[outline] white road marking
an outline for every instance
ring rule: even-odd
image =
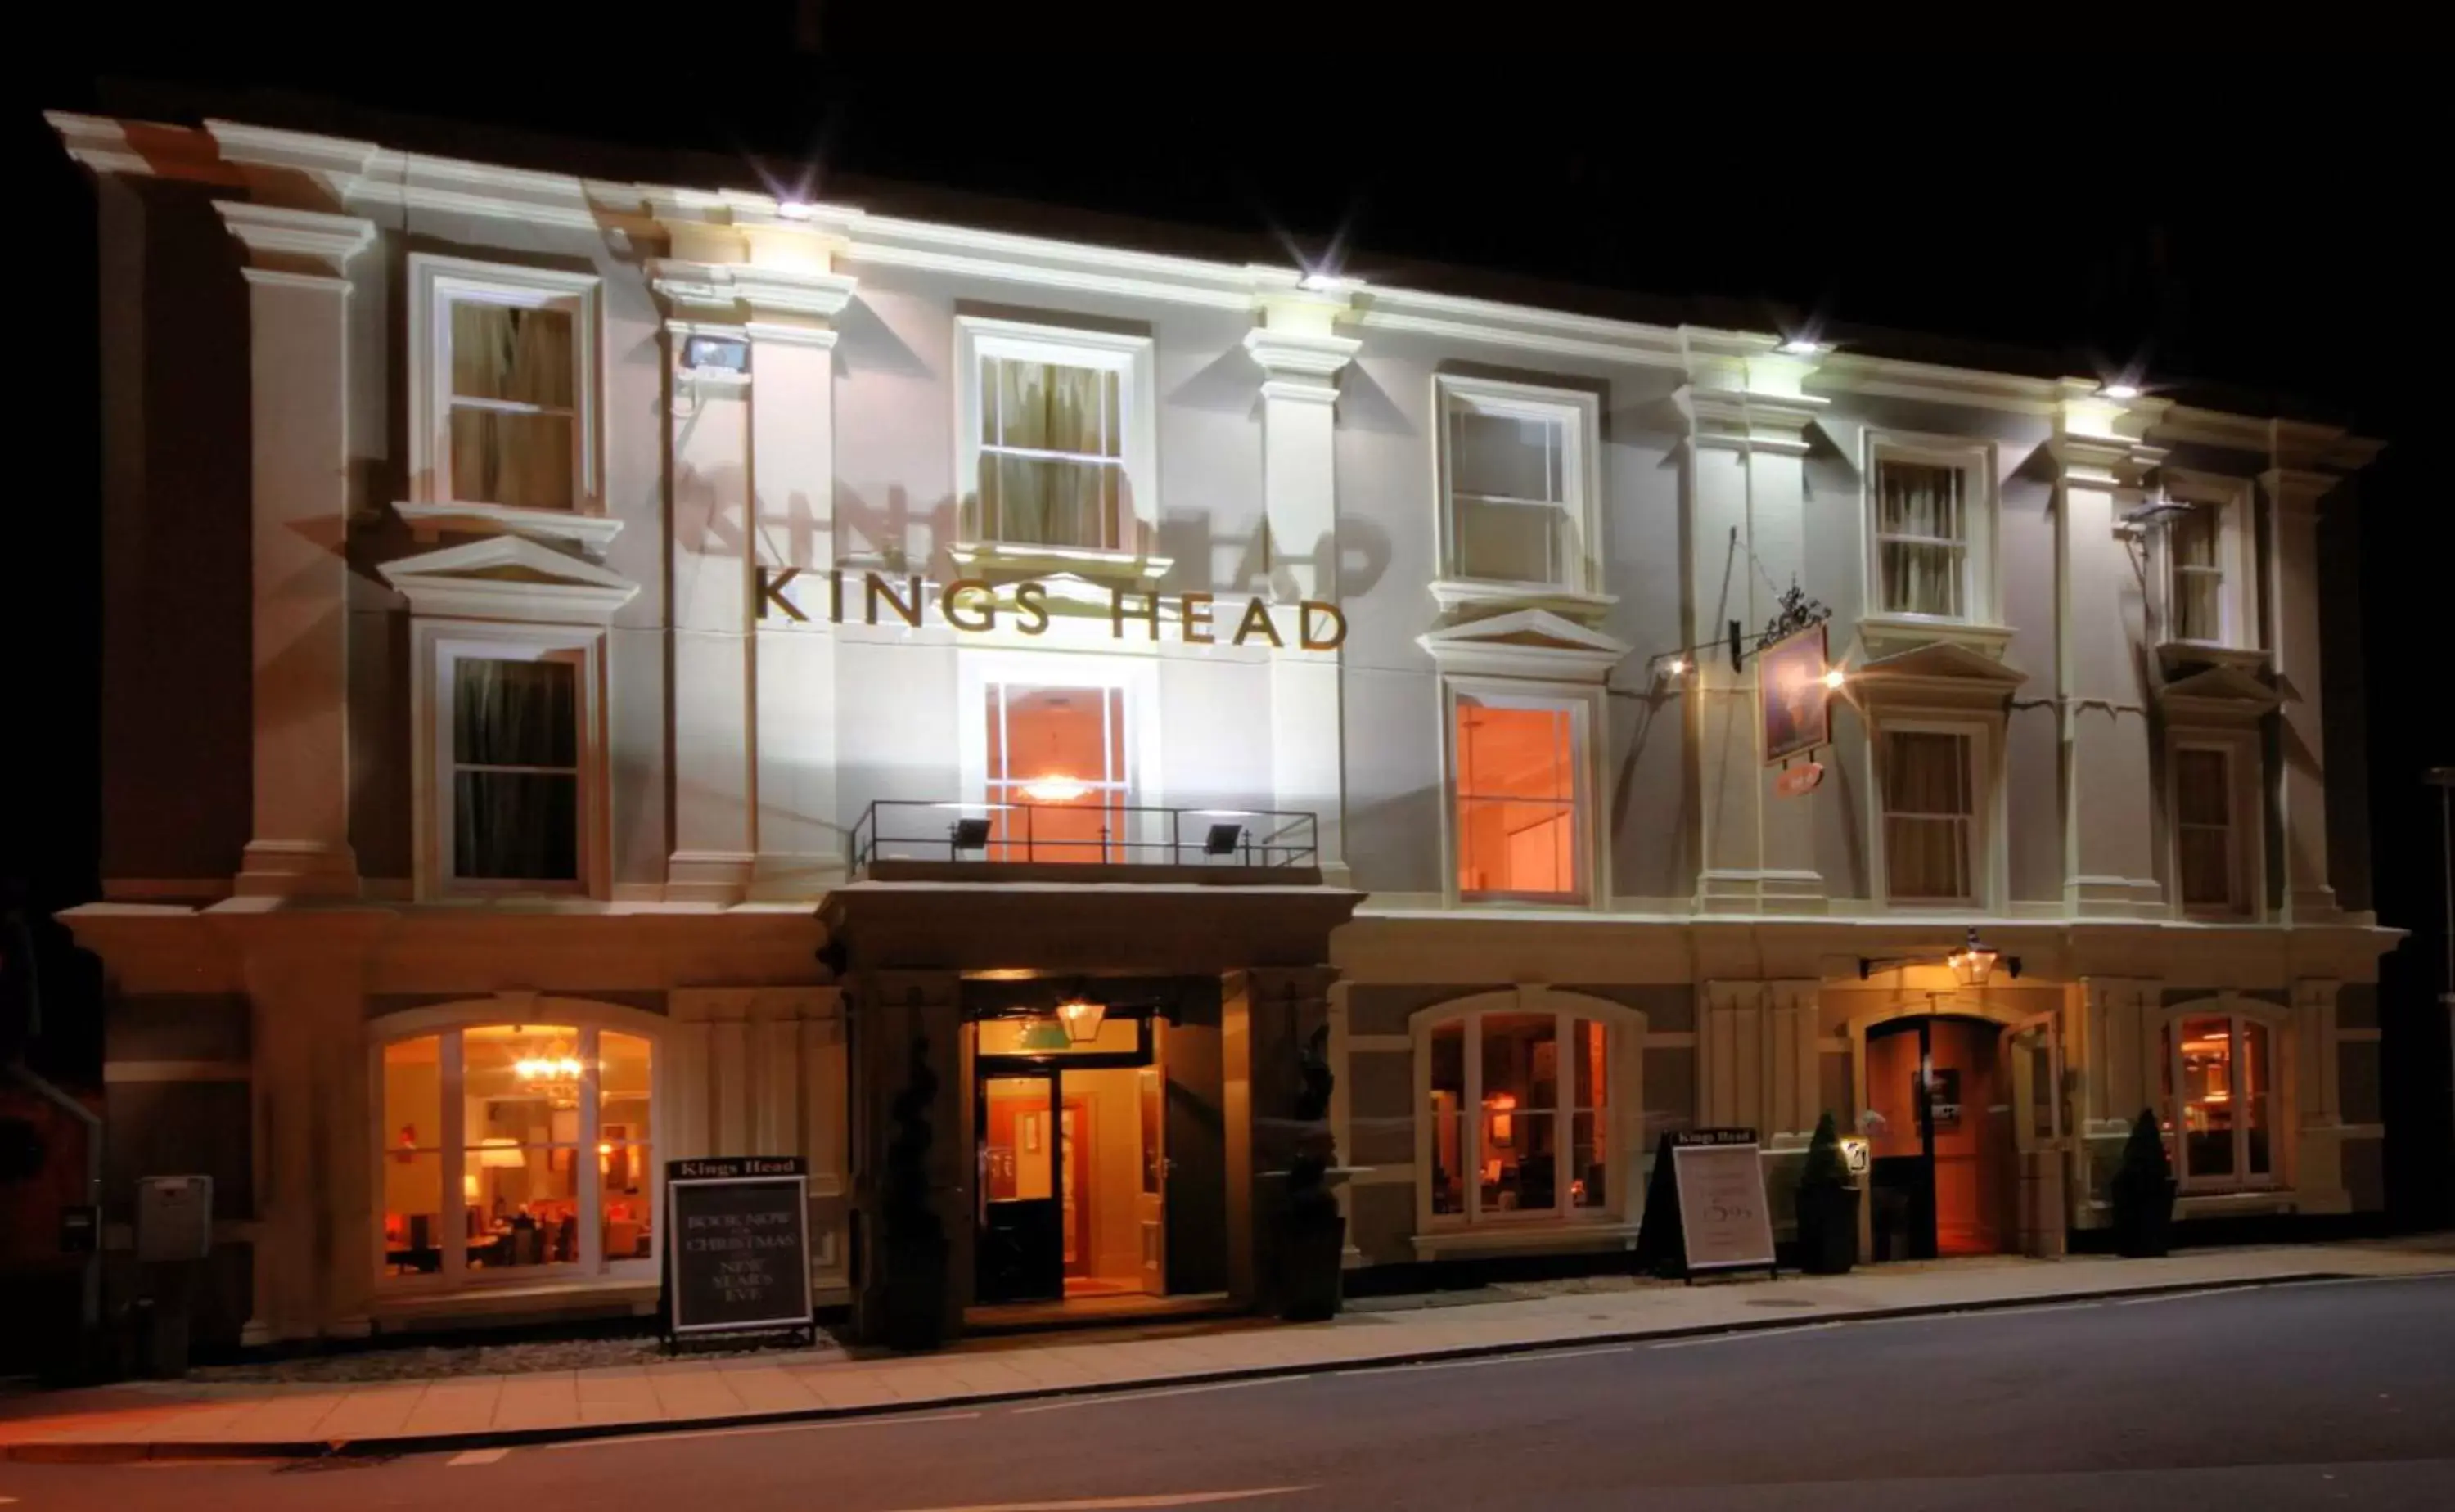
[[[480,1465],[492,1463],[503,1459],[511,1450],[503,1447],[466,1450],[455,1455],[446,1462],[448,1466]]]
[[[1146,1391],[1081,1397],[1013,1408],[1014,1415],[1049,1412],[1088,1406],[1136,1401],[1259,1386],[1306,1378],[1302,1376],[1273,1376],[1261,1378]]]
[[[1184,1507],[1286,1495],[1311,1489],[1308,1484],[1210,1492],[1198,1492],[1089,1499],[1039,1501],[919,1509],[910,1512],[1127,1512],[1131,1509],[1156,1509]]]
[[[612,1445],[667,1442],[700,1439],[763,1435],[792,1432],[942,1422],[978,1419],[983,1413],[969,1412],[918,1416],[874,1417],[753,1425],[713,1429],[657,1432],[551,1442],[541,1447],[560,1451],[590,1449]]]
[[[1653,1344],[1651,1348],[1656,1350],[1691,1347],[1776,1337],[1790,1336],[1808,1332],[1830,1330],[1843,1325],[1836,1320],[1769,1329],[1745,1329],[1700,1337],[1669,1341]]]
[[[2223,1286],[2118,1299],[2114,1300],[2114,1305],[2141,1305],[2230,1294],[2262,1288],[2259,1286]]]

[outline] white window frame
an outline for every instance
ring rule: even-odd
[[[2006,833],[2000,763],[2002,743],[1999,720],[1994,717],[1959,718],[1919,715],[1877,716],[1869,721],[1870,822],[1871,890],[1887,908],[1918,913],[1982,913],[1997,909],[2009,885],[1999,838]],[[1968,739],[1971,799],[1969,874],[1973,896],[1964,899],[1896,898],[1892,893],[1887,844],[1889,811],[1886,804],[1889,736],[1895,733],[1952,735]]]
[[[965,538],[961,546],[1003,554],[1126,560],[1146,555],[1155,540],[1160,514],[1157,457],[1158,402],[1154,338],[1148,335],[1021,322],[977,315],[958,315],[955,322],[956,495],[969,507],[958,509],[958,517],[980,517],[979,464],[982,452],[983,362],[990,358],[1090,369],[1119,375],[1124,485],[1118,546],[1103,549]]]
[[[590,628],[421,620],[413,623],[414,822],[416,831],[415,889],[421,899],[543,895],[603,897],[609,895],[610,847],[608,753],[603,632]],[[578,877],[572,881],[458,878],[455,874],[454,675],[459,660],[568,660],[577,667],[579,772],[577,828]]]
[[[2258,919],[2264,914],[2264,840],[2261,803],[2262,782],[2260,742],[2255,732],[2185,729],[2168,733],[2164,778],[2167,858],[2173,909],[2177,917],[2223,920]],[[2212,750],[2223,755],[2226,764],[2226,808],[2229,825],[2231,899],[2222,904],[2189,903],[2183,897],[2179,791],[2180,753],[2186,750]]]
[[[2287,1102],[2293,1080],[2289,1066],[2289,1024],[2282,1015],[2251,1011],[2242,999],[2227,998],[2174,1006],[2161,1016],[2161,1048],[2167,1060],[2163,1079],[2171,1084],[2161,1111],[2169,1135],[2168,1158],[2181,1193],[2185,1196],[2266,1191],[2286,1187],[2287,1130],[2294,1126],[2288,1117]],[[2268,1170],[2262,1174],[2249,1173],[2249,1120],[2237,1118],[2232,1131],[2234,1170],[2227,1175],[2193,1177],[2188,1170],[2182,1070],[2182,1024],[2191,1018],[2226,1018],[2229,1038],[2229,1099],[2237,1108],[2244,1103],[2242,1033],[2244,1024],[2255,1023],[2264,1029],[2267,1044],[2267,1096]]]
[[[1434,376],[1433,423],[1436,523],[1440,568],[1435,593],[1446,608],[1460,602],[1561,598],[1603,598],[1600,555],[1600,398],[1593,392],[1442,373]],[[1468,577],[1461,559],[1451,444],[1452,412],[1459,406],[1492,414],[1557,423],[1563,427],[1561,512],[1572,537],[1563,551],[1564,581],[1524,582]]]
[[[1444,899],[1449,907],[1597,910],[1610,906],[1607,830],[1598,812],[1598,796],[1608,791],[1599,754],[1601,732],[1608,730],[1605,694],[1596,686],[1456,675],[1442,677],[1440,707],[1443,782]],[[1460,886],[1459,865],[1462,837],[1459,832],[1460,767],[1457,736],[1458,700],[1463,696],[1488,707],[1571,712],[1576,756],[1574,763],[1575,838],[1581,896],[1495,894],[1468,896]]]
[[[497,1011],[474,1013],[466,1009],[417,1010],[380,1020],[368,1044],[374,1161],[369,1191],[375,1285],[386,1295],[450,1293],[551,1283],[619,1284],[652,1281],[659,1275],[665,1234],[662,1159],[657,1152],[666,1149],[668,1042],[659,1028],[627,1016],[619,1019],[574,1000],[540,998],[534,1013],[517,1020],[503,1016],[497,1002],[472,1006]],[[573,1053],[583,1062],[575,1163],[578,1176],[575,1200],[579,1213],[599,1215],[600,1222],[580,1222],[578,1257],[573,1261],[473,1273],[466,1265],[466,1231],[461,1223],[443,1223],[441,1265],[434,1275],[387,1276],[382,1223],[385,1163],[393,1154],[386,1103],[385,1051],[392,1044],[431,1037],[437,1039],[441,1127],[437,1152],[445,1211],[457,1212],[467,1155],[464,1031],[531,1024],[574,1027],[579,1038]],[[600,1034],[608,1031],[646,1040],[650,1047],[650,1116],[646,1140],[649,1150],[647,1198],[652,1215],[650,1256],[608,1261],[602,1255],[602,1178],[594,1156],[602,1122],[599,1084]]]
[[[2162,638],[2170,644],[2256,651],[2259,639],[2254,595],[2256,547],[2253,536],[2251,481],[2170,469],[2162,474],[2164,497],[2171,503],[2212,511],[2217,516],[2216,570],[2221,575],[2219,605],[2221,624],[2217,638],[2184,639],[2179,633],[2179,599],[2174,583],[2180,569],[2174,559],[2170,522],[2157,533],[2158,578]]]
[[[1633,1223],[1643,1198],[1630,1189],[1644,1173],[1642,1076],[1647,1026],[1643,1014],[1604,1000],[1548,989],[1531,988],[1484,995],[1424,1008],[1410,1020],[1418,1235],[1528,1232],[1532,1238],[1546,1232]],[[1578,1019],[1604,1024],[1607,1100],[1597,1136],[1606,1152],[1607,1201],[1590,1210],[1570,1207],[1568,1180],[1555,1180],[1555,1205],[1549,1210],[1481,1213],[1479,1161],[1470,1159],[1479,1147],[1482,1059],[1480,1052],[1481,1022],[1488,1016],[1554,1017],[1556,1043],[1567,1045]],[[1460,1024],[1465,1077],[1460,1108],[1460,1163],[1467,1173],[1465,1211],[1455,1214],[1433,1213],[1433,1163],[1437,1133],[1430,1108],[1432,1039],[1437,1030]],[[1565,1157],[1573,1145],[1573,1071],[1563,1073],[1554,1145]]]
[[[1864,440],[1860,519],[1865,547],[1862,559],[1862,618],[1883,625],[1999,627],[1998,542],[1999,504],[1998,453],[1995,443],[1945,436],[1869,430]],[[1881,546],[1878,529],[1882,466],[1894,462],[1952,469],[1961,473],[1966,530],[1962,552],[1962,614],[1955,617],[1896,611],[1884,606]]]
[[[1128,808],[1154,809],[1165,806],[1157,659],[1148,655],[958,649],[956,726],[960,765],[961,807],[986,808],[990,802],[987,754],[987,692],[992,685],[1015,689],[1075,689],[1121,692],[1127,770],[1122,803]],[[1133,842],[1122,860],[1152,859],[1148,846],[1166,841],[1164,816],[1147,814],[1129,815],[1124,841]]]
[[[604,514],[600,462],[602,403],[601,281],[596,274],[483,262],[428,253],[412,253],[408,259],[407,380],[409,475],[415,504],[450,507],[452,514],[518,522],[543,516],[546,529],[556,517]],[[450,477],[452,393],[451,310],[463,301],[531,309],[563,309],[572,314],[575,363],[574,495],[567,509],[520,508],[458,497]]]

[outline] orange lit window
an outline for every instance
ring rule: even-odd
[[[1609,1034],[1605,1023],[1564,1014],[1473,1013],[1430,1029],[1423,1086],[1429,1118],[1430,1210],[1436,1221],[1478,1223],[1597,1216],[1611,1208],[1618,1183],[1609,1119]]]
[[[2165,1083],[2173,1097],[2169,1126],[2177,1132],[2176,1171],[2185,1187],[2205,1188],[2264,1184],[2274,1179],[2272,1087],[2274,1080],[2267,1026],[2237,1016],[2183,1018],[2167,1028]]]
[[[1578,900],[1585,896],[1584,848],[1579,839],[1578,726],[1577,711],[1566,706],[1502,705],[1461,695],[1456,699],[1455,727],[1457,875],[1461,897]]]
[[[1091,863],[1128,860],[1126,808],[1130,804],[1125,693],[1120,689],[1029,687],[993,683],[986,689],[987,800],[994,805],[992,860]]]

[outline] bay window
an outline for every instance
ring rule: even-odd
[[[1611,1133],[1613,1030],[1602,1021],[1567,1013],[1471,1012],[1431,1026],[1424,1042],[1430,1216],[1436,1226],[1599,1217],[1613,1208],[1623,1175]]]
[[[2273,1036],[2264,1021],[2237,1015],[2184,1014],[2166,1023],[2162,1038],[2162,1082],[2167,1100],[2163,1118],[2175,1170],[2184,1190],[2222,1190],[2270,1185],[2276,1181]]]
[[[379,1049],[381,1196],[378,1275],[396,1280],[426,1277],[445,1285],[558,1277],[653,1276],[657,1227],[652,1041],[641,1036],[583,1025],[481,1024],[391,1040]]]

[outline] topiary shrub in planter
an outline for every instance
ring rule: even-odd
[[[1821,1116],[1808,1149],[1803,1171],[1796,1190],[1796,1213],[1801,1269],[1814,1274],[1836,1275],[1851,1271],[1856,1258],[1859,1193],[1849,1181],[1834,1115],[1828,1111]]]
[[[1346,1220],[1327,1179],[1334,1150],[1326,1123],[1334,1079],[1327,1058],[1328,1027],[1318,1028],[1303,1049],[1299,1069],[1302,1081],[1295,1111],[1298,1121],[1306,1127],[1290,1163],[1280,1314],[1289,1321],[1318,1321],[1337,1316],[1343,1304],[1343,1265]]]
[[[2155,1258],[2169,1254],[2177,1185],[2170,1167],[2158,1121],[2151,1110],[2143,1109],[2137,1117],[2111,1186],[2117,1253],[2127,1258]]]
[[[873,1281],[883,1293],[879,1342],[901,1351],[924,1351],[939,1348],[944,1342],[950,1250],[942,1220],[931,1202],[927,1157],[933,1139],[930,1117],[939,1080],[928,1063],[926,1037],[914,1038],[906,1081],[890,1105],[895,1131],[885,1153],[880,1240],[876,1252],[881,1273]]]

